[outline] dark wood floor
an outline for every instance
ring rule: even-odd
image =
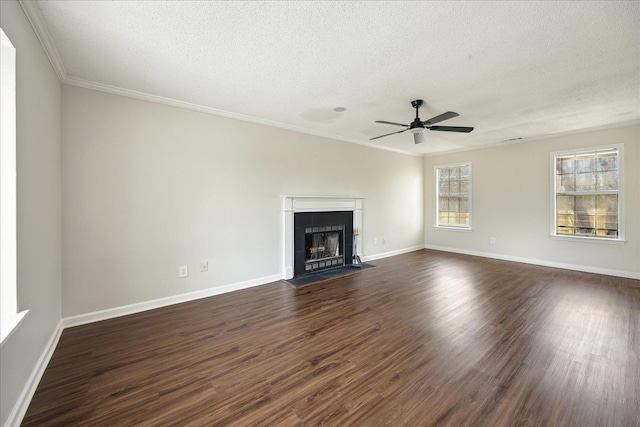
[[[639,426],[640,418],[640,281],[425,250],[376,261],[377,268],[298,289],[281,282],[65,330],[22,424],[30,426],[225,426],[321,426],[426,426],[430,425],[475,426]]]

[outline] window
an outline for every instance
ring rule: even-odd
[[[598,240],[623,241],[622,210],[622,165],[623,145],[616,145],[575,151],[552,153],[552,178],[554,198],[553,203],[552,235],[557,236]]]
[[[4,343],[6,339],[28,312],[17,313],[17,309],[16,238],[16,102],[15,98],[16,88],[15,68],[16,51],[4,32],[0,29],[0,133],[0,276],[0,332],[0,345]]]
[[[471,229],[471,162],[458,164],[435,167],[436,183],[436,226],[446,228]]]

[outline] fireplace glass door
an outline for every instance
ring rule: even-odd
[[[336,266],[340,266],[344,265],[344,236],[345,225],[335,225],[316,227],[305,227],[305,272]]]

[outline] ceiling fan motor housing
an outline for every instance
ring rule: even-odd
[[[424,126],[423,122],[420,121],[417,117],[410,125],[409,130],[411,133],[415,133],[424,131]]]

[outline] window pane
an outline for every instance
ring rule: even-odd
[[[587,195],[582,195],[578,196],[575,196],[575,209],[576,213],[584,215],[595,215],[595,196]]]
[[[444,197],[440,197],[439,200],[439,211],[441,212],[445,212],[449,210],[448,199],[449,198]]]
[[[575,192],[575,175],[571,174],[569,175],[559,175],[556,180],[556,192]]]
[[[604,172],[597,172],[597,190],[601,191],[604,190],[618,190],[618,171],[608,171]]]
[[[560,234],[573,234],[575,233],[575,229],[570,227],[557,227],[557,233]]]
[[[448,212],[440,212],[439,215],[439,224],[447,224],[448,222]]]
[[[449,169],[449,173],[450,179],[458,179],[459,177],[459,169],[461,168],[455,167]]]
[[[465,180],[459,182],[459,191],[461,195],[468,195],[469,193],[469,181]]]
[[[618,170],[618,160],[617,151],[612,153],[605,153],[601,154],[597,160],[597,170],[602,171]]]
[[[561,173],[564,174],[571,174],[575,173],[575,162],[572,156],[569,158],[562,158],[562,164]]]
[[[459,207],[459,211],[462,213],[468,213],[469,211],[469,202],[467,198],[461,198],[459,203],[460,203]]]
[[[560,226],[573,226],[574,224],[574,216],[572,215],[558,215],[557,220],[557,225]]]
[[[599,230],[603,230],[616,231],[618,226],[617,219],[617,217],[605,216],[598,216],[596,222],[597,227]]]
[[[582,173],[591,172],[595,170],[595,158],[593,154],[585,155],[576,156],[575,163],[575,169],[577,173]]]
[[[460,178],[463,179],[468,179],[468,178],[470,174],[470,170],[469,166],[464,166],[460,168]]]
[[[595,235],[595,229],[591,228],[576,228],[576,234],[581,235]]]
[[[594,216],[581,215],[576,218],[575,225],[576,227],[591,228],[595,228],[596,226],[596,217]]]
[[[575,212],[574,206],[575,196],[557,196],[557,214],[571,214]]]
[[[460,183],[458,180],[454,180],[452,179],[449,183],[449,194],[453,195],[457,195],[459,192],[459,187]]]
[[[467,213],[460,213],[460,224],[469,226],[469,214]]]
[[[595,191],[596,187],[596,177],[595,173],[582,173],[576,175],[575,189],[579,192],[586,192]]]
[[[448,195],[449,193],[449,182],[447,181],[440,181],[439,184],[439,194],[442,195]]]
[[[439,169],[439,179],[442,180],[448,180],[449,178],[449,169],[445,168],[441,169]]]
[[[596,196],[597,204],[597,210],[598,214],[605,215],[618,215],[618,197],[615,193],[610,195],[600,195]]]

